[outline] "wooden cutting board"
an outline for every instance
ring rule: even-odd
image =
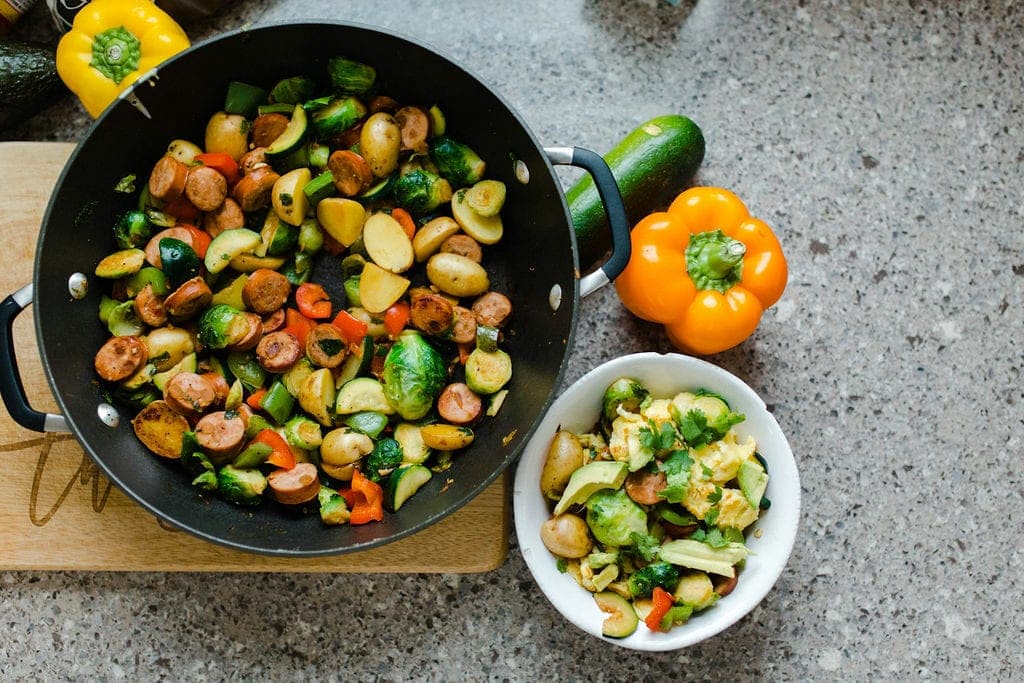
[[[73,438],[67,434],[41,434],[22,429],[0,406],[0,569],[150,571],[347,572],[431,572],[464,573],[491,571],[501,565],[507,553],[509,510],[506,475],[459,511],[415,535],[371,550],[325,558],[295,559],[260,556],[228,549],[166,527],[107,481]],[[0,174],[6,181],[0,197],[0,241],[8,255],[0,272],[0,296],[7,296],[32,281],[36,238],[53,186],[74,146],[68,143],[0,142]],[[14,330],[22,379],[34,409],[55,413],[57,406],[42,372],[30,307],[15,320]]]

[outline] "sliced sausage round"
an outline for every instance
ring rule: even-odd
[[[339,330],[332,324],[322,323],[314,327],[308,334],[306,345],[306,354],[315,366],[326,368],[334,368],[340,365],[347,354],[347,345]]]
[[[430,119],[426,111],[417,106],[406,106],[400,108],[394,113],[394,117],[401,130],[401,149],[405,151],[412,151],[418,153],[427,152],[427,141],[430,131]]]
[[[452,340],[461,344],[469,344],[475,342],[476,338],[477,324],[476,317],[470,309],[460,306],[454,306],[453,311]]]
[[[303,351],[297,338],[289,332],[277,331],[262,337],[256,347],[256,353],[259,363],[266,371],[274,373],[282,373],[289,369],[301,358]]]
[[[195,166],[189,170],[186,181],[185,190],[185,197],[198,209],[205,212],[212,211],[221,206],[227,196],[227,182],[225,176],[218,171],[208,166]]]
[[[186,416],[196,415],[205,412],[217,399],[216,386],[205,376],[189,372],[180,372],[172,377],[168,382],[164,391],[164,400],[177,412]]]
[[[512,312],[512,306],[510,300],[504,295],[493,291],[489,291],[481,296],[473,303],[472,310],[479,324],[494,327],[501,327],[506,323]]]
[[[285,130],[289,124],[289,118],[281,113],[271,113],[259,115],[254,119],[252,126],[252,137],[254,145],[258,147],[267,147],[277,139]]]
[[[367,105],[367,109],[370,114],[380,112],[394,113],[398,109],[400,105],[398,101],[391,97],[386,95],[376,95],[370,99]]]
[[[202,377],[209,381],[214,388],[215,396],[214,405],[223,405],[226,401],[230,392],[230,387],[225,377],[219,373],[210,371],[202,373]]]
[[[185,282],[164,299],[164,306],[169,316],[179,320],[191,317],[209,306],[212,301],[213,294],[210,288],[202,277],[197,276]]]
[[[266,147],[257,147],[244,154],[239,161],[240,169],[243,175],[249,174],[256,168],[267,166],[266,155]]]
[[[139,317],[143,322],[152,327],[159,327],[163,325],[167,322],[168,315],[164,303],[164,298],[154,294],[152,284],[147,284],[135,297],[134,302],[137,313]]]
[[[453,424],[462,425],[473,423],[482,416],[482,399],[464,383],[453,383],[444,388],[437,401],[438,412],[443,419]]]
[[[298,463],[291,469],[279,469],[267,475],[267,483],[273,496],[278,502],[288,505],[298,505],[314,499],[320,491],[320,484],[316,466],[311,462]]]
[[[286,303],[291,290],[291,286],[286,276],[276,271],[264,268],[251,272],[242,289],[242,299],[248,309],[261,315],[268,314],[282,308]]]
[[[156,162],[149,179],[149,192],[154,198],[169,203],[179,198],[184,193],[188,171],[188,166],[173,157],[165,155]]]
[[[333,183],[338,192],[347,197],[358,195],[369,187],[373,179],[373,174],[369,165],[363,157],[353,151],[346,150],[337,150],[330,155],[328,162],[328,166],[333,178]]]
[[[232,191],[232,197],[237,201],[244,212],[251,212],[269,205],[272,191],[274,185],[280,177],[270,166],[258,166],[241,178],[235,185]]]
[[[107,340],[97,353],[94,360],[94,366],[97,373],[101,378],[107,381],[116,382],[129,378],[141,369],[148,359],[148,349],[146,345],[140,338],[133,336],[117,336]]]
[[[335,135],[330,141],[330,147],[335,148],[348,149],[360,142],[361,135],[361,131],[365,118],[349,128]]]
[[[196,439],[205,452],[213,459],[222,459],[236,455],[244,445],[246,424],[243,418],[236,413],[228,413],[224,411],[217,411],[203,416],[196,425],[195,430]]]
[[[625,489],[627,494],[633,501],[645,505],[654,505],[664,500],[657,494],[668,486],[666,476],[663,472],[653,472],[646,470],[639,470],[628,475],[625,482]]]
[[[203,219],[203,228],[211,237],[215,237],[225,230],[241,228],[245,226],[245,217],[238,202],[227,196],[220,206],[213,210],[206,213]]]
[[[255,347],[263,335],[263,327],[261,315],[249,312],[243,313],[249,325],[247,333],[238,341],[228,347],[230,351],[247,351]]]
[[[410,307],[410,320],[416,328],[430,335],[438,335],[450,329],[453,322],[453,307],[445,297],[435,293],[429,293],[413,298]]]
[[[444,253],[452,253],[464,256],[477,263],[481,263],[483,258],[483,254],[481,246],[475,239],[468,235],[459,233],[448,237],[442,243],[439,250]]]
[[[286,321],[286,315],[285,310],[283,307],[262,316],[263,334],[268,334],[282,328]]]

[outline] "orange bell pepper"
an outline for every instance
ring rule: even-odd
[[[650,630],[655,631],[662,632],[666,630],[661,627],[661,622],[670,609],[674,604],[674,599],[672,595],[659,586],[653,588],[652,599],[652,608],[648,615],[645,619],[645,623]]]
[[[357,525],[363,524],[373,521],[381,521],[383,517],[383,488],[363,475],[359,470],[354,470],[351,484],[351,489],[353,493],[353,502],[351,509],[350,524]]]
[[[788,277],[787,263],[779,241],[765,222],[750,216],[748,209],[736,195],[722,188],[696,187],[681,193],[665,212],[653,213],[641,220],[631,232],[632,253],[630,261],[615,283],[620,299],[627,309],[642,319],[663,324],[671,342],[683,351],[699,354],[718,353],[740,344],[754,332],[765,310],[776,303],[784,291]]]

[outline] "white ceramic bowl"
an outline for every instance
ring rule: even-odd
[[[514,518],[519,545],[524,558],[541,590],[561,614],[582,630],[618,646],[636,650],[661,651],[686,647],[715,635],[741,619],[765,597],[781,574],[793,547],[799,519],[800,497],[799,475],[791,449],[779,425],[756,393],[739,378],[708,362],[678,354],[639,353],[618,358],[597,367],[575,382],[555,401],[520,457],[514,485]],[[558,572],[555,559],[540,540],[540,527],[550,516],[549,507],[540,491],[540,475],[551,440],[559,428],[579,433],[591,430],[600,415],[602,394],[608,385],[620,377],[631,377],[643,383],[655,397],[670,397],[681,391],[703,388],[717,392],[727,399],[732,409],[745,415],[745,421],[736,427],[741,437],[753,436],[768,466],[769,482],[766,494],[773,504],[747,532],[747,544],[751,552],[734,591],[707,610],[694,614],[688,622],[665,633],[653,633],[641,623],[634,634],[624,639],[607,638],[600,633],[606,614],[599,610],[590,592],[580,587],[570,575]]]

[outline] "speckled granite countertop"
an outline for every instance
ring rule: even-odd
[[[685,112],[703,126],[709,149],[698,180],[732,188],[781,235],[792,267],[787,294],[748,342],[711,360],[745,379],[775,411],[801,466],[804,516],[789,568],[764,602],[741,622],[710,642],[674,653],[644,655],[611,648],[567,625],[536,589],[514,544],[500,570],[480,575],[275,575],[0,573],[4,631],[0,667],[5,678],[458,680],[463,679],[617,680],[1018,679],[1024,666],[1024,571],[1017,537],[1024,521],[1022,498],[1024,270],[1023,187],[1024,9],[1011,3],[801,3],[684,2],[681,6],[626,0],[436,3],[390,0],[369,3],[243,1],[188,31],[197,40],[229,28],[284,19],[330,17],[381,25],[424,40],[468,65],[515,106],[542,141],[605,150],[638,122],[665,111]],[[566,382],[612,356],[643,350],[671,350],[660,330],[631,319],[607,288],[585,301]],[[76,140],[88,121],[69,98],[0,139]],[[20,26],[17,37],[56,40],[41,3]]]

